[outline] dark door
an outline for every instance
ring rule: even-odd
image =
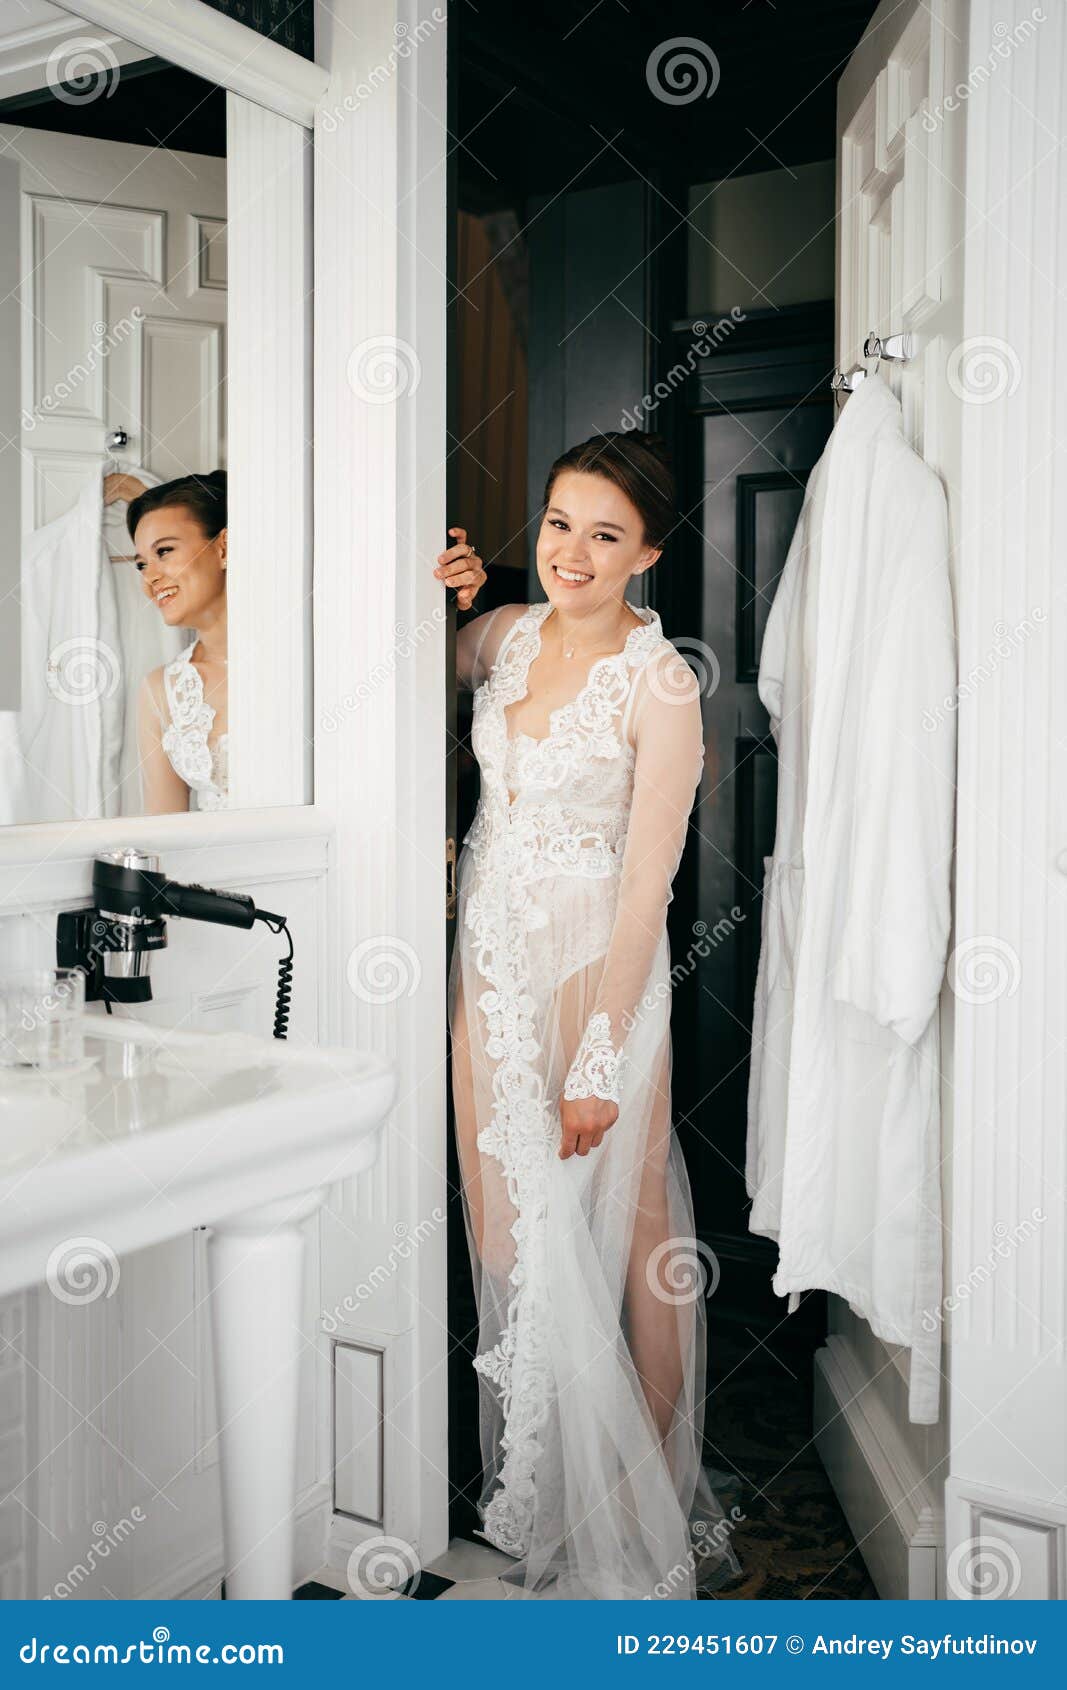
[[[773,850],[776,790],[775,749],[756,687],[763,629],[801,505],[805,483],[831,428],[832,305],[756,313],[722,334],[716,349],[698,363],[673,422],[683,524],[658,575],[656,600],[667,633],[688,655],[704,686],[706,771],[671,912],[674,995],[674,1117],[690,1168],[699,1236],[715,1251],[721,1270],[715,1317],[758,1326],[779,1322],[784,1308],[769,1290],[776,1247],[748,1233],[744,1168],[752,1003],[759,949],[763,858]],[[806,1299],[789,1336],[820,1316],[819,1299]],[[675,329],[675,362],[699,336],[688,323]]]
[[[643,179],[593,189],[577,188],[525,206],[521,233],[493,226],[501,221],[457,206],[455,180],[450,187],[449,440],[449,522],[468,526],[486,558],[490,574],[473,613],[541,596],[532,562],[545,476],[554,458],[595,430],[622,427],[627,409],[654,385],[669,334],[661,321],[684,287],[684,220],[665,233],[666,200]],[[478,1381],[471,1364],[476,1351],[477,1317],[459,1190],[459,1172],[450,1120],[449,1171],[449,1424],[451,1531],[463,1536],[478,1528],[476,1504],[481,1482]],[[477,796],[478,774],[468,747],[470,700],[462,697],[449,723],[451,837],[459,844],[470,825]],[[642,590],[636,581],[629,597],[641,603]]]

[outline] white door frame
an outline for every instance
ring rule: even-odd
[[[294,122],[314,127],[314,805],[0,829],[0,912],[23,910],[46,878],[50,898],[87,899],[92,855],[128,843],[201,849],[237,844],[277,852],[280,873],[294,836],[319,831],[329,840],[329,948],[318,984],[326,1038],[379,1051],[396,1062],[403,1080],[379,1165],[352,1188],[338,1189],[324,1227],[324,1303],[338,1305],[359,1279],[352,1260],[390,1268],[372,1309],[327,1328],[382,1353],[383,1401],[371,1406],[385,1420],[384,1515],[376,1526],[341,1523],[345,1543],[381,1530],[408,1540],[422,1562],[443,1550],[447,1539],[447,1349],[445,1313],[445,1141],[445,626],[443,594],[431,571],[445,530],[446,7],[415,0],[322,0],[316,7],[316,65],[194,0],[66,0],[75,13]],[[299,709],[284,674],[271,677],[275,692]],[[399,1229],[419,1239],[395,1265]],[[381,983],[390,965],[400,969],[398,992]]]
[[[883,0],[839,85],[843,120],[887,53],[876,32],[901,36],[918,10],[932,50],[925,66],[941,83],[903,160],[913,171],[927,157],[933,177],[924,209],[934,236],[952,218],[941,298],[931,270],[921,278],[936,306],[919,327],[926,417],[903,396],[909,428],[924,420],[926,448],[948,485],[959,645],[959,687],[943,708],[959,724],[953,949],[943,1001],[944,1186],[947,1263],[944,1300],[934,1315],[944,1335],[943,1425],[936,1429],[910,1427],[896,1367],[845,1310],[839,1319],[821,1448],[883,1597],[905,1594],[908,1551],[926,1589],[944,1478],[944,1543],[935,1587],[948,1599],[1063,1598],[1067,1593],[1067,1459],[1062,1430],[1067,1409],[1063,1097],[1067,1078],[1067,825],[1065,609],[1061,563],[1067,531],[1062,460],[1063,285],[1067,251],[1059,210],[1066,186],[1061,137],[1067,127],[1067,15],[1029,0]],[[914,60],[906,53],[881,73],[875,94],[882,126],[898,112]],[[850,362],[866,323],[852,323],[838,344],[839,358]]]

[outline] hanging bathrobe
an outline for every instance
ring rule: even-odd
[[[127,697],[148,670],[176,656],[188,638],[181,630],[169,630],[145,599],[144,636],[132,652],[114,571],[133,566],[111,563],[105,540],[103,478],[110,473],[133,474],[147,486],[159,485],[159,478],[124,460],[104,456],[89,473],[72,508],[24,540],[21,579],[22,705],[17,726],[23,764],[14,820],[32,822],[118,815],[132,738],[127,727]],[[129,594],[129,582],[123,584],[123,601]]]
[[[748,1111],[747,1179],[751,1229],[779,1242],[774,1291],[783,1296],[821,1287],[844,1297],[882,1340],[911,1349],[910,1417],[931,1424],[938,1417],[941,1289],[939,1043],[938,1005],[949,936],[955,746],[953,696],[956,671],[945,496],[937,477],[904,441],[900,403],[875,375],[853,392],[808,483],[799,521],[765,631],[758,684],[778,748],[777,833],[765,880]]]

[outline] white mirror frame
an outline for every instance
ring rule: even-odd
[[[67,10],[137,46],[145,48],[176,65],[248,99],[305,128],[314,127],[316,105],[324,93],[328,79],[324,69],[197,0],[57,0]]]
[[[329,78],[322,68],[195,0],[60,0],[74,16],[98,27],[110,39],[140,47],[227,89],[229,304],[227,328],[228,463],[231,473],[230,528],[230,694],[231,792],[234,811],[308,803],[312,781],[312,660],[309,604],[312,573],[311,367],[312,129]],[[0,909],[5,905],[2,868],[51,857],[84,856],[159,829],[158,818],[133,818],[0,829]],[[263,348],[288,349],[268,364]],[[231,403],[240,394],[256,395],[250,404]],[[198,837],[204,836],[204,819],[193,818]]]

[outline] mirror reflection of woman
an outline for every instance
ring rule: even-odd
[[[227,504],[225,471],[187,476],[146,491],[130,504],[127,518],[143,589],[167,625],[196,631],[178,658],[148,674],[142,683],[138,707],[140,760],[144,814],[189,810],[216,810],[228,807],[227,560]]]
[[[627,601],[628,582],[655,565],[676,522],[673,480],[662,441],[646,434],[598,435],[562,455],[549,472],[535,561],[546,603],[505,605],[464,625],[456,645],[460,681],[475,690],[472,744],[482,772],[479,806],[460,861],[457,936],[449,991],[456,1126],[479,1318],[484,1537],[515,1561],[502,1578],[550,1599],[690,1598],[737,1576],[728,1523],[702,1458],[706,1266],[696,1242],[690,1187],[670,1112],[670,959],[665,916],[704,759],[699,684],[652,611]],[[464,531],[440,558],[436,573],[468,606],[485,575]]]

